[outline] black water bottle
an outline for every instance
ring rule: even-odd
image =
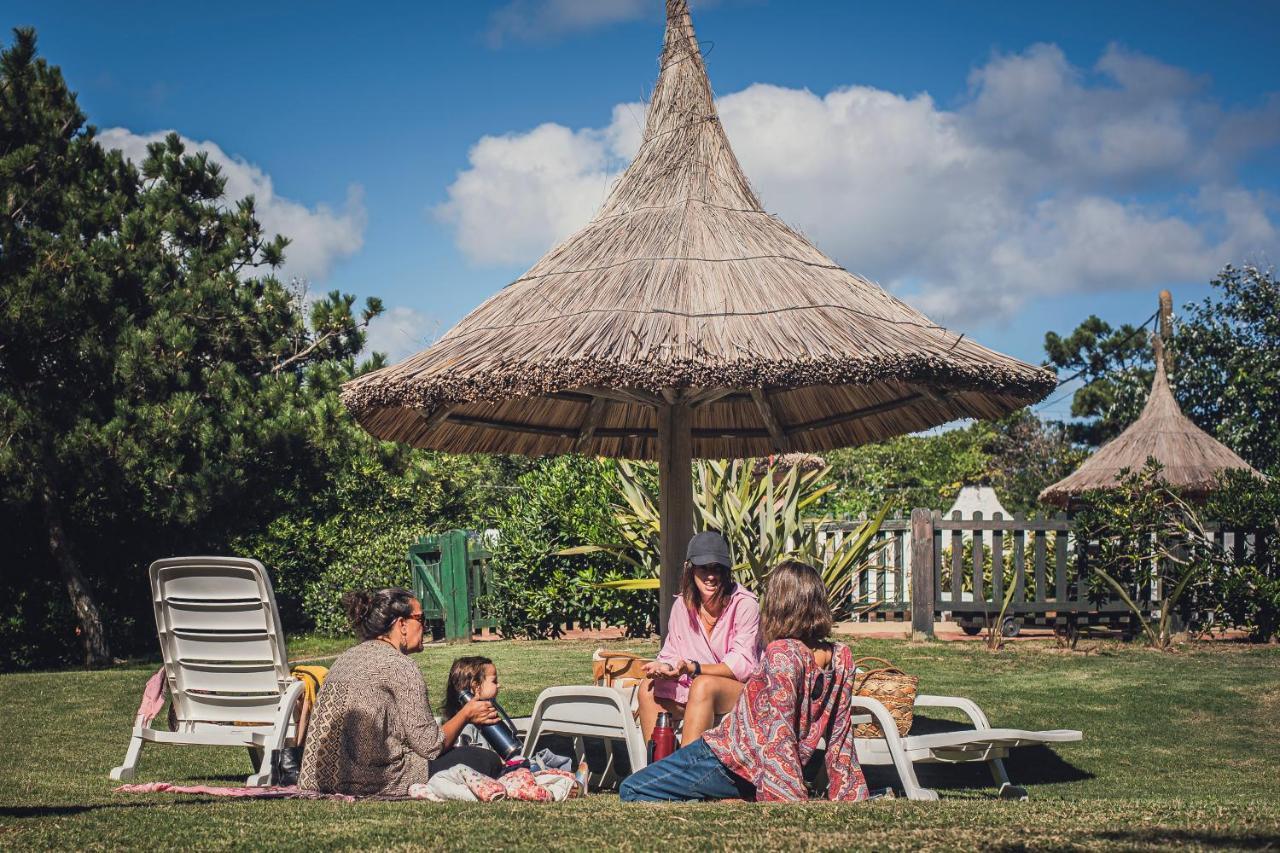
[[[494,699],[487,700],[494,706],[501,719],[496,723],[476,725],[481,734],[489,745],[502,759],[507,760],[514,758],[522,751],[522,744],[516,735],[516,728],[506,713]],[[457,694],[464,704],[473,700],[474,696],[470,691],[460,690]]]

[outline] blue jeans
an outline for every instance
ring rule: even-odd
[[[623,781],[618,792],[622,801],[663,801],[708,800],[736,798],[753,799],[756,792],[753,785],[730,771],[714,754],[701,738],[667,757],[633,774]]]

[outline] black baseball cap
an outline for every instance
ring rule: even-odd
[[[688,562],[698,566],[717,564],[732,567],[734,563],[730,553],[728,543],[720,533],[712,531],[703,531],[692,537],[688,545],[686,558]]]

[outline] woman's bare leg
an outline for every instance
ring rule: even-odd
[[[704,731],[711,727],[716,715],[725,714],[733,709],[743,688],[743,684],[735,679],[727,677],[710,675],[702,675],[693,680],[685,710],[683,731],[681,746],[688,745],[701,738]]]
[[[685,707],[672,699],[657,697],[654,692],[655,682],[651,679],[646,679],[637,686],[639,701],[639,712],[643,738],[647,744],[652,738],[652,733],[656,723],[657,716],[660,710],[665,710],[671,713],[674,719],[682,719]]]

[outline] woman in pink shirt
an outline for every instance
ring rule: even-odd
[[[656,660],[644,667],[651,678],[643,683],[640,694],[640,717],[644,740],[650,740],[658,712],[664,709],[684,720],[682,744],[694,743],[713,722],[716,715],[728,713],[736,704],[744,683],[755,668],[759,658],[758,637],[759,610],[756,596],[733,580],[732,560],[726,540],[718,533],[707,531],[695,535],[689,543],[680,593],[670,612],[666,640]]]

